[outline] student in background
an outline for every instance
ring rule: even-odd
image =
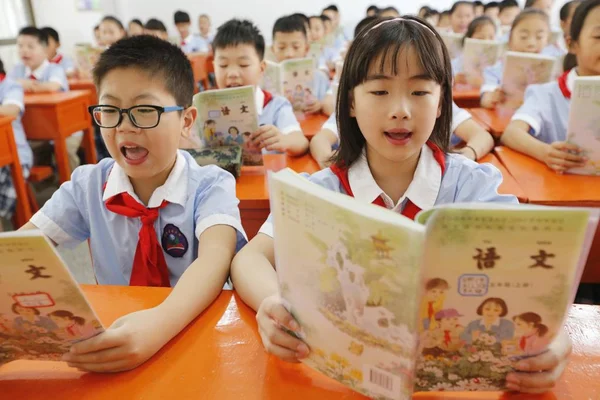
[[[525,4],[525,8],[534,8],[539,9],[546,12],[549,16],[551,15],[553,3],[553,0],[526,0]]]
[[[144,34],[144,26],[142,22],[138,19],[134,19],[129,22],[128,27],[128,36],[136,36]]]
[[[581,149],[567,142],[567,129],[571,95],[576,76],[600,76],[600,48],[598,44],[598,32],[600,32],[600,0],[586,0],[578,6],[573,17],[570,33],[569,53],[565,59],[565,72],[554,82],[529,86],[526,91],[524,104],[517,110],[501,138],[503,144],[543,162],[550,168],[561,174],[568,169],[585,165],[586,160],[581,154]]]
[[[64,69],[58,65],[49,62],[47,58],[48,54],[48,37],[46,33],[36,27],[25,27],[19,33],[17,40],[17,47],[21,63],[17,64],[9,74],[9,78],[18,81],[26,92],[56,92],[69,90],[67,79]],[[52,144],[47,141],[33,141],[29,144],[33,150],[35,158],[34,164],[51,165],[54,152]],[[80,163],[77,153],[82,140],[83,132],[77,132],[66,139],[67,152],[71,169],[75,169]]]
[[[544,11],[536,9],[530,8],[520,13],[513,23],[508,44],[508,50],[511,51],[538,54],[547,46],[550,31],[550,27],[548,15]],[[502,82],[503,66],[503,62],[501,59],[493,66],[488,67],[484,69],[484,83],[481,88],[481,105],[485,108],[494,108],[499,104],[504,103],[504,93],[500,87]]]
[[[333,33],[333,24],[330,18],[326,15],[323,15],[323,13],[321,16],[324,26],[325,37],[327,37]]]
[[[498,19],[502,27],[511,27],[514,21],[521,11],[519,4],[516,0],[502,0],[499,4],[499,10]]]
[[[335,44],[336,48],[341,48],[342,45],[350,39],[341,23],[341,19],[339,10],[337,6],[332,4],[323,9],[322,14],[327,16],[331,19],[333,31],[336,38],[336,42]]]
[[[425,13],[424,18],[428,23],[434,26],[434,27],[438,25],[439,21],[440,15],[438,11],[433,9],[430,9]]]
[[[58,52],[60,46],[60,40],[58,32],[54,29],[50,27],[45,27],[41,29],[48,37],[48,59],[51,63],[60,65],[64,70],[68,78],[73,77],[77,74],[74,62],[72,58],[68,56]]]
[[[307,33],[310,31],[310,20],[308,16],[302,13],[295,13],[290,15],[290,16],[298,19],[300,19],[305,26],[305,29]]]
[[[485,16],[481,16],[476,18],[470,23],[462,42],[463,48],[466,39],[470,38],[482,40],[495,40],[497,33],[496,29],[497,29],[495,22],[489,17]],[[464,73],[464,65],[463,56],[462,54],[452,60],[452,67],[455,78],[455,84],[463,84],[472,83],[476,86],[480,86],[482,82],[469,82],[466,75]]]
[[[379,11],[378,16],[380,18],[395,18],[400,16],[400,14],[399,10],[392,6],[389,6],[384,8]]]
[[[144,34],[154,36],[164,40],[168,41],[168,33],[166,27],[160,20],[153,18],[149,19],[144,27]]]
[[[475,17],[483,16],[485,8],[483,3],[481,1],[477,0],[473,2],[474,8]]]
[[[272,51],[278,63],[286,60],[302,58],[308,57],[310,46],[305,28],[304,21],[298,17],[293,15],[279,18],[275,23],[273,29],[273,39]],[[312,93],[315,99],[313,103],[307,105],[304,111],[311,114],[321,113],[322,107],[322,102],[328,92],[330,85],[329,77],[321,70],[316,69],[313,73]]]
[[[211,20],[209,14],[201,14],[198,20],[200,37],[204,39],[208,44],[212,43],[214,36],[211,32]]]
[[[94,27],[94,36],[96,44],[99,47],[104,47],[104,45],[102,41],[102,38],[100,30],[100,24],[99,24]]]
[[[321,43],[325,35],[325,27],[323,19],[319,16],[311,16],[309,19],[310,33],[309,38],[312,43]]]
[[[174,23],[180,36],[180,45],[185,54],[202,53],[208,53],[210,49],[207,41],[198,36],[191,33],[191,21],[188,13],[181,11],[176,11],[174,14]]]
[[[571,22],[575,11],[581,2],[580,0],[573,0],[565,3],[561,8],[559,12],[560,22],[560,27],[563,33],[558,42],[557,45],[563,52],[568,52],[567,43],[567,38],[569,34]]]
[[[417,15],[419,18],[424,19],[425,14],[430,10],[430,7],[428,6],[422,6],[419,10],[419,11]]]
[[[7,77],[2,60],[0,58],[0,117],[13,117],[12,128],[23,176],[25,180],[29,177],[29,173],[33,163],[33,156],[32,151],[27,141],[21,121],[21,118],[24,111],[24,92],[22,86],[12,79]],[[15,208],[17,200],[24,201],[28,199],[17,199],[12,180],[10,167],[0,167],[0,232],[3,231],[3,220],[9,221],[12,218]]]
[[[441,31],[451,29],[450,16],[450,11],[446,10],[441,12],[440,15],[437,27],[436,28]]]
[[[484,7],[484,15],[490,18],[495,21],[497,21],[499,16],[499,3],[495,1],[489,1]]]
[[[372,5],[368,7],[366,12],[366,16],[370,17],[378,15],[379,9],[376,5]]]
[[[260,128],[250,136],[254,144],[265,151],[271,151],[286,152],[291,155],[301,155],[307,152],[308,143],[294,114],[292,106],[286,98],[279,96],[274,96],[258,87],[264,73],[266,66],[264,59],[265,46],[264,39],[256,27],[249,21],[244,21],[233,19],[220,26],[213,42],[216,83],[219,89],[251,85],[256,87],[256,104],[259,117]]]
[[[121,39],[127,36],[127,32],[126,32],[124,27],[120,20],[112,16],[105,16],[102,20],[100,24],[100,33],[102,45],[109,47]]]
[[[463,34],[466,32],[469,25],[475,16],[473,3],[469,1],[462,1],[462,0],[454,3],[450,11],[450,22],[453,33]]]
[[[194,84],[191,64],[179,48],[158,38],[145,35],[125,39],[112,46],[101,55],[93,73],[101,104],[94,106],[92,114],[102,127],[102,134],[112,157],[97,164],[79,167],[23,229],[39,229],[57,245],[74,245],[88,240],[98,283],[108,285],[152,286],[174,287],[168,297],[155,307],[129,314],[119,319],[103,333],[74,345],[62,359],[72,367],[87,371],[110,372],[129,370],[145,362],[176,335],[210,304],[221,291],[227,277],[232,256],[246,241],[240,218],[234,178],[227,172],[214,166],[200,167],[189,154],[178,150],[179,138],[190,135],[198,112],[191,104]]]

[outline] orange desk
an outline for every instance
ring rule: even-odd
[[[92,79],[85,79],[73,78],[68,80],[70,90],[86,90],[90,92],[90,105],[98,104],[98,97],[97,93],[96,88]]]
[[[480,89],[469,85],[455,85],[453,88],[453,99],[457,106],[461,108],[476,108],[480,107]]]
[[[257,331],[254,313],[232,291],[223,291],[214,303],[188,327],[148,362],[133,371],[115,374],[82,373],[62,363],[19,361],[0,366],[0,393],[7,399],[45,400],[49,399],[72,400],[138,399],[151,400],[167,399],[246,400],[367,400],[363,396],[301,364],[288,364],[268,355],[263,349]],[[423,400],[477,399],[482,400],[597,400],[600,395],[600,348],[598,344],[597,328],[600,324],[600,306],[573,306],[566,324],[574,343],[574,352],[565,374],[553,392],[542,395],[515,395],[496,393],[418,393],[413,398]],[[154,288],[106,286],[82,286],[103,323],[108,326],[117,318],[127,313],[155,306],[164,300],[170,289]]]
[[[520,203],[527,203],[528,199],[525,193],[515,179],[494,154],[490,153],[478,161],[480,163],[489,163],[493,165],[501,171],[503,177],[503,181],[499,188],[499,193],[504,194],[510,194],[515,195],[518,199]]]
[[[71,91],[67,92],[34,94],[26,94],[24,99],[26,109],[22,121],[28,140],[54,140],[56,162],[61,183],[70,179],[70,169],[68,161],[66,145],[66,138],[81,130],[85,131],[82,144],[84,148],[86,160],[91,164],[95,164],[97,161],[94,138],[94,134],[91,122],[91,117],[88,112],[87,108],[90,104],[90,95],[88,91]]]
[[[323,124],[327,121],[328,117],[321,113],[317,114],[307,115],[305,119],[300,122],[301,127],[304,134],[309,140],[317,134],[320,130]]]
[[[497,138],[501,136],[514,114],[514,110],[504,108],[494,109],[474,108],[467,110],[472,114],[473,118],[484,126],[491,134]]]
[[[530,203],[547,205],[560,206],[600,207],[600,177],[572,175],[565,174],[561,175],[554,172],[544,164],[523,154],[505,147],[496,147],[495,154],[524,191]],[[596,234],[588,260],[582,281],[587,282],[600,282],[600,229]]]
[[[11,178],[16,192],[17,198],[15,213],[15,223],[17,228],[23,225],[31,218],[32,214],[27,196],[26,185],[22,172],[21,165],[19,159],[12,126],[12,122],[15,118],[0,116],[0,167],[8,166],[11,170]]]
[[[287,167],[292,169],[297,172],[303,172],[312,173],[317,172],[320,168],[314,159],[308,154],[301,157],[293,157],[281,154],[269,154],[264,156],[264,167],[243,167],[241,174],[236,183],[236,190],[237,196],[240,201],[240,212],[243,226],[247,234],[249,239],[255,236],[258,231],[269,215],[270,209],[268,186],[268,171],[278,171]]]
[[[189,54],[188,58],[192,66],[194,77],[194,83],[202,82],[205,88],[207,88],[208,77],[207,66],[207,61],[209,57],[209,54]]]

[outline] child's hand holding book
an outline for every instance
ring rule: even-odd
[[[582,151],[578,146],[567,142],[555,142],[549,145],[546,145],[546,151],[542,160],[550,168],[559,173],[561,173],[568,169],[573,168],[581,167],[585,165],[588,159],[580,155]]]
[[[286,142],[286,135],[282,134],[280,130],[273,125],[263,125],[255,132],[251,135],[252,143],[260,149],[264,148],[269,151],[273,151],[284,152],[287,150],[288,146]]]

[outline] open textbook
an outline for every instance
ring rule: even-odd
[[[99,320],[51,242],[40,231],[34,231],[0,233],[0,365],[15,360],[46,360],[59,361],[64,353],[68,352],[72,344],[99,334],[104,330]]]
[[[105,48],[95,47],[89,44],[79,44],[75,46],[74,54],[75,52],[75,60],[79,78],[84,79],[88,79],[92,78],[92,71],[100,56]]]
[[[505,101],[504,106],[509,108],[516,109],[522,105],[526,88],[532,84],[536,84],[547,83],[556,77],[556,67],[558,62],[555,57],[547,56],[536,54],[516,52],[506,52],[502,81],[502,88],[505,93]]]
[[[258,116],[255,97],[255,88],[251,86],[204,91],[194,95],[193,102],[198,111],[198,116],[196,124],[196,130],[206,148],[219,149],[229,146],[242,146],[242,159],[244,165],[263,165],[263,160],[261,150],[251,142],[251,134],[258,130]]]
[[[448,50],[449,55],[451,59],[458,57],[461,53],[462,49],[462,45],[463,35],[459,34],[449,31],[440,31],[439,33]]]
[[[568,173],[586,175],[593,175],[600,176],[600,77],[596,76],[592,77],[576,77],[571,100],[567,138],[568,142],[578,145],[583,151],[582,155],[588,158],[586,165],[580,168],[574,168],[567,171]]]
[[[287,60],[281,63],[276,63],[268,61],[261,88],[274,94],[283,96],[289,100],[293,107],[294,111],[297,115],[303,114],[306,105],[313,103],[315,99],[313,92],[313,77],[314,69],[313,59],[309,58]]]
[[[410,399],[413,391],[491,391],[504,389],[506,375],[521,357],[542,353],[560,330],[576,290],[598,221],[598,210],[488,204],[441,207],[419,214],[415,222],[383,207],[362,203],[348,196],[325,189],[287,169],[271,175],[269,184],[274,226],[275,254],[280,293],[284,303],[302,327],[298,335],[312,349],[305,364],[368,396],[379,399]]]
[[[483,71],[486,67],[493,66],[498,60],[502,53],[504,46],[504,44],[498,41],[466,38],[463,53],[464,73],[467,77],[468,83],[476,87],[479,87],[483,81]]]

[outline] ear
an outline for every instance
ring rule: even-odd
[[[197,118],[197,110],[193,105],[183,111],[183,124],[181,134],[184,137],[189,138],[191,134],[194,125]]]
[[[438,105],[438,108],[436,116],[436,120],[438,118],[440,118],[442,110],[443,99],[442,101],[441,97]]]
[[[356,118],[355,107],[355,105],[353,93],[349,93],[348,95],[349,99],[350,109],[350,117],[355,118]]]
[[[261,75],[264,74],[267,65],[265,60],[263,59],[260,63],[260,71]]]
[[[569,53],[574,54],[576,54],[577,48],[578,50],[577,42],[573,41],[570,35],[567,35],[565,39],[567,47]]]
[[[308,37],[307,39],[305,52],[308,57],[310,50],[310,44],[308,40]]]

